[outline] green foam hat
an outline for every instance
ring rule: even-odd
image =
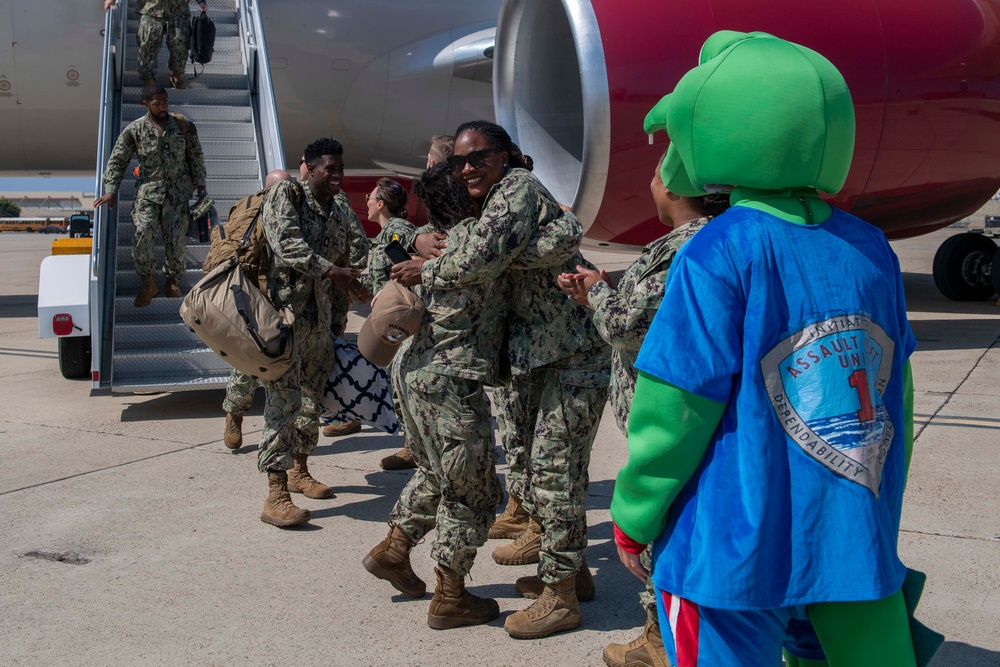
[[[683,76],[672,93],[664,97],[648,114],[643,125],[647,133],[664,129],[672,140],[660,170],[666,188],[683,196],[698,196],[717,185],[742,186],[772,191],[803,187],[835,193],[844,185],[853,154],[855,131],[854,107],[843,75],[825,58],[808,48],[759,32],[719,31],[707,39],[700,53],[700,64]]]

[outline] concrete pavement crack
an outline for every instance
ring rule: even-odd
[[[900,533],[907,533],[919,535],[943,537],[957,539],[979,541],[991,543],[996,543],[1000,542],[1000,536],[991,538],[987,537],[966,536],[953,534],[940,533],[900,528]]]
[[[103,467],[33,484],[18,488],[0,492],[0,496],[11,494],[68,480],[89,475],[100,472],[124,467],[129,465],[199,448],[218,441],[213,440],[205,443],[200,443],[128,461],[114,465]]]

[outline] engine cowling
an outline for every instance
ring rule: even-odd
[[[587,228],[588,241],[602,246],[641,245],[663,234],[647,187],[668,140],[660,132],[651,145],[641,126],[645,114],[695,64],[703,41],[716,30],[763,31],[808,46],[829,58],[843,74],[851,91],[857,116],[857,137],[852,167],[843,190],[829,200],[882,228],[891,239],[913,236],[941,228],[976,211],[1000,186],[1000,0],[928,0],[917,5],[908,0],[840,0],[835,3],[806,3],[799,0],[636,0],[626,4],[613,0],[506,0],[498,22],[494,85],[496,118],[534,161],[536,173],[560,201],[571,204]]]

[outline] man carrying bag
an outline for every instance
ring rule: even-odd
[[[346,216],[334,200],[343,178],[343,147],[333,139],[320,139],[307,146],[304,156],[307,170],[302,186],[303,198],[299,207],[295,184],[281,181],[266,192],[260,220],[273,258],[267,276],[268,298],[277,309],[289,308],[295,320],[295,341],[289,370],[277,380],[262,382],[267,394],[262,440],[258,452],[258,469],[268,474],[269,492],[260,520],[281,527],[307,522],[310,513],[293,505],[288,492],[300,492],[311,498],[332,498],[332,490],[311,477],[306,460],[318,442],[320,401],[335,358],[331,328],[335,317],[345,317],[351,301],[367,301],[372,297],[357,278],[359,271],[350,269],[351,233]]]

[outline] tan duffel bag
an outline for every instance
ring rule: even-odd
[[[259,290],[254,281],[248,279],[239,266],[238,259],[234,257],[216,267],[197,283],[186,296],[180,308],[181,318],[202,341],[224,360],[238,370],[259,379],[270,381],[280,378],[290,367],[293,347],[292,326],[295,318],[289,309],[276,310]]]

